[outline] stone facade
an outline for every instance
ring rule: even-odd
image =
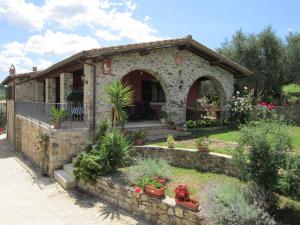
[[[169,164],[173,166],[185,168],[194,169],[201,171],[206,171],[220,173],[233,176],[237,174],[234,166],[232,162],[232,158],[231,156],[215,153],[203,153],[196,150],[181,149],[179,148],[169,149],[165,147],[138,146],[134,146],[135,154],[135,159],[144,158],[163,158],[168,161]]]
[[[54,130],[50,130],[49,127],[46,127],[41,124],[27,118],[17,115],[16,118],[16,128],[15,133],[16,137],[16,141],[15,145],[17,150],[20,151],[27,157],[37,165],[41,167],[43,162],[41,156],[41,154],[37,143],[39,139],[37,138],[41,133],[45,133],[49,135],[48,155],[47,166],[49,175],[52,176],[54,171],[62,167],[64,163],[71,161],[72,157],[76,155],[79,152],[83,150],[87,143],[88,138],[89,134],[88,129],[79,129],[59,130],[61,129]]]
[[[36,96],[35,92],[36,86],[37,81],[36,80],[32,80],[30,81],[15,85],[15,99],[16,101],[31,102],[35,101]],[[18,82],[17,80],[16,83]]]
[[[46,103],[55,103],[56,97],[56,89],[55,91],[56,84],[56,80],[52,78],[47,78],[45,82],[45,97]]]
[[[69,94],[71,93],[73,84],[73,74],[71,73],[63,73],[61,74],[60,75],[60,97],[61,103],[66,103],[66,99]]]
[[[44,93],[44,82],[40,82],[36,81],[35,84],[35,91],[34,89],[35,97],[35,101],[38,102],[43,102],[45,98]]]
[[[163,49],[152,50],[148,55],[142,56],[138,53],[119,54],[111,57],[112,63],[112,69],[111,74],[104,74],[101,62],[97,64],[96,73],[96,120],[98,121],[106,118],[110,118],[110,108],[106,100],[105,87],[110,84],[115,80],[119,80],[131,71],[138,70],[145,71],[149,73],[159,80],[165,93],[166,99],[166,103],[163,108],[168,114],[171,121],[176,122],[185,122],[186,116],[186,102],[188,93],[191,87],[196,80],[202,77],[206,77],[216,82],[221,95],[221,106],[224,107],[225,101],[230,99],[233,93],[233,87],[235,80],[233,74],[217,66],[211,66],[208,61],[187,50],[179,50],[176,48],[167,48]],[[93,73],[92,66],[86,65],[84,69],[87,84],[84,90],[84,99],[86,103],[92,102],[92,83]],[[175,54],[180,54],[183,59],[182,65],[177,65],[174,58]]]
[[[89,192],[114,205],[123,209],[127,210],[131,213],[137,216],[141,216],[147,220],[154,224],[171,225],[169,224],[184,225],[202,225],[207,224],[201,215],[203,214],[201,211],[197,213],[180,207],[175,204],[175,199],[167,197],[165,199],[161,200],[150,197],[143,193],[135,193],[133,189],[123,184],[117,179],[109,177],[102,177],[97,180],[96,184],[92,186],[79,182],[78,186],[82,189]]]

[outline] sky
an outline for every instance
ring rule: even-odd
[[[37,66],[39,70],[47,67],[79,51],[114,45],[144,42],[158,40],[182,37],[190,34],[196,40],[210,48],[217,49],[226,39],[230,40],[233,34],[240,29],[247,33],[259,33],[264,27],[271,25],[277,34],[284,39],[288,32],[300,32],[300,0],[180,0],[0,0],[0,82],[7,76],[10,65],[14,64],[18,73],[31,71],[33,66]]]

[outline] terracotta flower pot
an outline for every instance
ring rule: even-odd
[[[166,186],[161,187],[163,188],[158,189],[149,185],[146,185],[146,187],[145,192],[150,195],[157,198],[161,198],[165,197],[165,192]]]
[[[144,141],[142,138],[136,138],[135,141],[135,145],[139,145],[137,146],[143,145]]]
[[[174,148],[174,143],[168,143],[168,148]]]
[[[209,152],[209,150],[207,146],[198,145],[198,150],[201,152]]]
[[[192,200],[188,201],[180,201],[180,200],[175,198],[175,200],[176,204],[182,207],[189,209],[193,211],[198,211],[199,203],[198,201],[190,199]]]
[[[54,122],[53,124],[53,128],[56,129],[60,129],[61,123],[62,122]]]

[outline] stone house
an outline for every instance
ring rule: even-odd
[[[47,169],[51,175],[56,168],[61,167],[64,162],[70,160],[73,155],[82,150],[88,138],[94,136],[96,127],[99,121],[111,118],[111,106],[106,103],[105,87],[115,80],[120,80],[124,83],[131,85],[134,91],[134,107],[128,108],[129,120],[124,127],[136,126],[140,128],[151,126],[164,127],[158,121],[160,111],[165,111],[168,116],[168,120],[177,124],[185,123],[188,110],[192,108],[192,102],[199,97],[198,89],[203,81],[210,80],[214,83],[220,97],[219,110],[222,118],[226,113],[225,102],[232,98],[235,81],[251,74],[249,70],[197,42],[190,36],[184,38],[152,42],[95,49],[80,52],[57,63],[42,71],[38,71],[34,67],[32,72],[21,74],[15,74],[15,68],[11,67],[9,76],[1,83],[7,86],[7,105],[8,139],[27,156],[37,163],[41,164],[36,143],[40,132],[49,134],[49,143]],[[53,129],[49,123],[50,117],[50,111],[51,107],[62,107],[68,110],[68,119],[63,124],[61,129]]]

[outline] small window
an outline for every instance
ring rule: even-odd
[[[165,102],[165,97],[164,92],[159,82],[153,81],[143,81],[142,84],[142,100],[146,102]]]

